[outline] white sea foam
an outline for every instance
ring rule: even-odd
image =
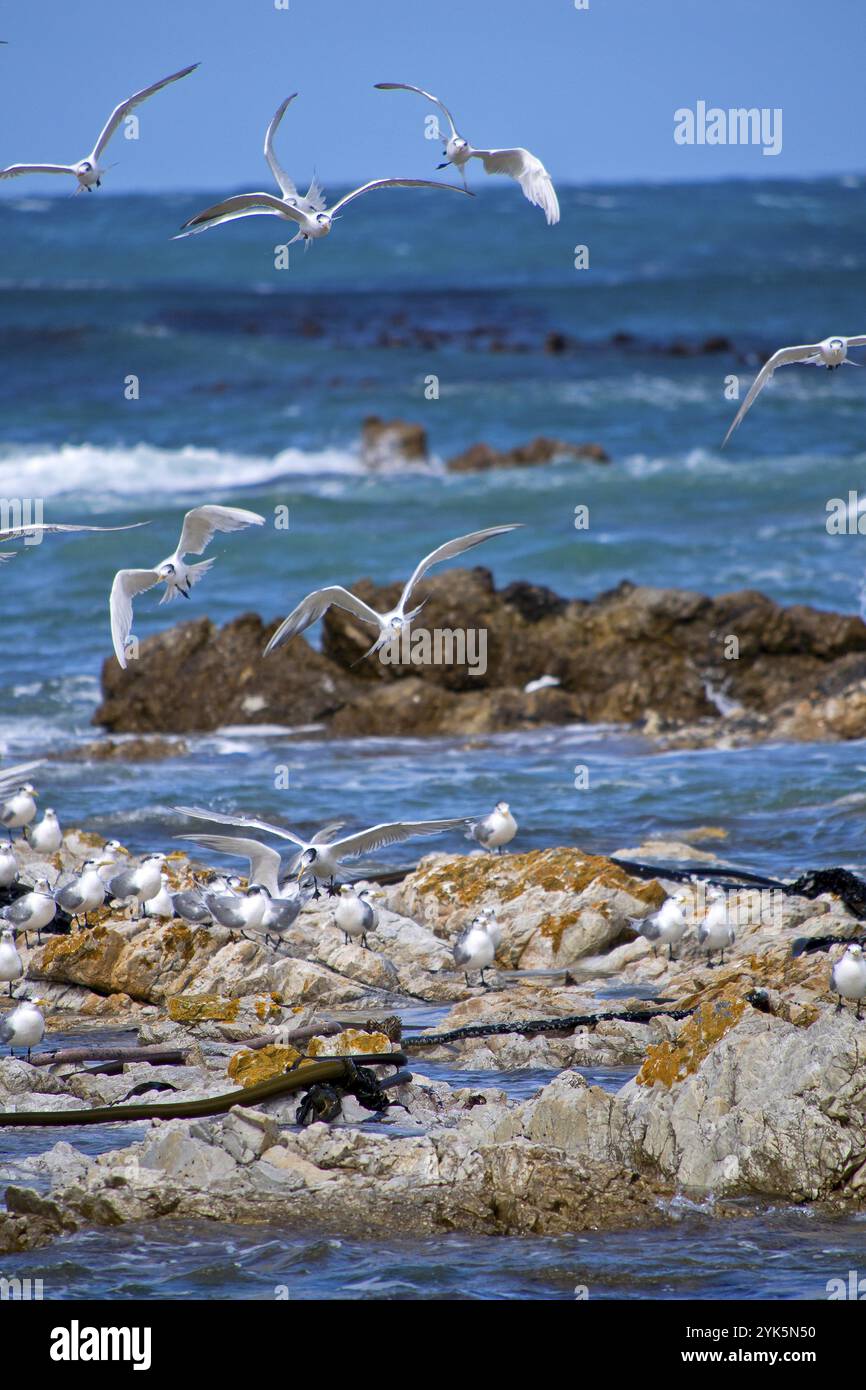
[[[56,497],[73,494],[77,499],[102,502],[118,497],[128,498],[196,494],[204,487],[224,490],[267,483],[288,476],[366,474],[359,455],[347,449],[332,448],[309,452],[292,447],[270,457],[192,446],[171,450],[144,444],[115,448],[84,444],[53,447],[8,448],[0,452],[0,496]]]

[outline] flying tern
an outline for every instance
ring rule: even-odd
[[[309,593],[281,624],[265,648],[264,656],[312,625],[333,605],[349,612],[378,630],[377,639],[363,657],[370,656],[398,636],[403,629],[408,627],[423,607],[426,600],[408,612],[407,607],[415,587],[429,569],[494,537],[517,529],[517,525],[504,525],[473,532],[445,543],[422,559],[403,589],[396,607],[388,612],[379,613],[342,586],[331,586]]]
[[[847,337],[831,337],[817,343],[780,348],[772,355],[760,370],[726,434],[722,447],[726,445],[731,435],[738,427],[758,395],[771,379],[778,368],[784,365],[799,363],[824,367],[834,371],[844,364],[851,365],[861,365],[848,358],[848,348],[866,346],[866,335]]]
[[[145,521],[118,526],[106,526],[75,524],[45,523],[24,524],[16,527],[0,529],[0,544],[36,536],[42,537],[47,534],[83,532],[108,532],[134,529],[149,524]],[[13,558],[19,551],[0,551],[0,564]]]
[[[184,555],[202,554],[216,532],[232,532],[251,526],[264,524],[264,517],[254,512],[239,508],[205,504],[186,513],[178,546],[174,552],[152,569],[122,569],[115,574],[110,597],[110,616],[113,647],[121,668],[127,667],[127,645],[131,636],[134,597],[162,582],[166,586],[160,604],[171,601],[178,593],[188,599],[192,588],[213,565],[214,559],[191,565],[185,564]]]
[[[255,829],[291,842],[298,848],[296,877],[300,880],[306,873],[317,882],[327,882],[329,894],[336,896],[334,885],[342,860],[418,836],[429,836],[468,825],[469,817],[413,822],[382,823],[351,835],[334,838],[306,840],[285,828],[254,817],[223,814],[201,808],[175,806],[174,810],[183,815],[220,824]],[[313,896],[319,897],[318,885]]]
[[[300,195],[295,184],[279,162],[273,147],[274,137],[287,108],[296,97],[295,93],[283,101],[269,124],[265,138],[264,153],[282,196],[264,192],[244,193],[230,197],[204,210],[185,223],[176,239],[196,234],[215,226],[247,216],[273,215],[297,224],[298,230],[288,245],[303,239],[306,245],[329,234],[342,209],[363,193],[382,188],[430,187],[466,193],[468,189],[428,180],[408,179],[381,179],[369,181],[341,198],[328,209],[322,187],[314,176],[305,196]]]
[[[124,119],[145,100],[168,85],[177,81],[194,71],[200,64],[195,63],[135,93],[114,108],[90,153],[76,164],[14,164],[0,170],[0,178],[12,178],[26,174],[53,174],[70,175],[76,178],[78,185],[76,192],[100,187],[105,168],[99,162],[110,140]]]
[[[418,87],[401,83],[376,83],[376,88],[383,90],[405,90],[421,95],[440,109],[449,121],[450,133],[444,141],[445,162],[437,167],[444,168],[451,164],[459,169],[466,187],[466,165],[471,158],[481,159],[486,173],[508,175],[518,182],[525,196],[533,205],[542,208],[549,226],[558,223],[560,218],[560,209],[554,186],[550,176],[542,162],[529,151],[521,147],[497,149],[475,149],[458,132],[452,115],[442,101],[432,94]]]

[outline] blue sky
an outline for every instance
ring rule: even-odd
[[[476,146],[526,144],[561,182],[789,176],[862,171],[865,167],[864,0],[589,0],[589,10],[576,11],[573,0],[469,0],[453,6],[421,0],[288,0],[288,10],[277,10],[273,0],[0,0],[0,100],[0,162],[71,161],[87,153],[113,104],[132,91],[192,61],[202,61],[200,70],[141,109],[141,140],[114,139],[108,158],[120,161],[105,185],[115,191],[270,187],[260,150],[265,125],[282,97],[296,89],[302,94],[285,121],[279,142],[285,165],[300,183],[315,167],[328,186],[389,175],[433,176],[438,147],[422,139],[425,103],[409,94],[373,92],[375,80],[408,81],[435,90],[451,106],[464,133]],[[687,147],[673,143],[674,110],[702,99],[710,105],[783,108],[783,152],[769,159],[756,147]],[[1,195],[21,196],[24,183],[5,183]],[[38,191],[60,192],[54,180],[43,177]]]

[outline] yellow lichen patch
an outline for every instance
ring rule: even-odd
[[[607,887],[624,891],[653,907],[660,906],[666,896],[661,886],[654,880],[644,883],[633,878],[605,857],[585,855],[578,850],[563,847],[502,858],[478,855],[455,857],[419,873],[415,883],[420,892],[430,892],[441,901],[468,909],[473,908],[487,891],[496,890],[502,902],[512,901],[534,886],[548,892],[581,892],[597,880]]]
[[[269,1044],[258,1050],[243,1049],[232,1056],[227,1067],[227,1075],[245,1088],[284,1074],[301,1062],[302,1056],[294,1047]]]
[[[100,955],[113,944],[119,948],[125,944],[122,936],[102,926],[97,926],[87,930],[75,928],[66,935],[53,937],[41,947],[40,968],[44,970],[59,960],[75,957],[80,958]]]
[[[643,1063],[635,1079],[637,1084],[650,1086],[658,1081],[669,1087],[696,1071],[704,1059],[716,1044],[740,1019],[747,1005],[743,998],[721,998],[709,1003],[703,1003],[681,1026],[676,1041],[649,1046]]]
[[[177,994],[168,1000],[168,1015],[173,1022],[192,1023],[208,1020],[212,1021],[231,1022],[237,1018],[240,1005],[240,999],[227,999],[215,994],[203,993],[199,994]]]
[[[580,919],[580,913],[576,912],[569,914],[557,916],[552,914],[544,918],[540,924],[539,929],[541,935],[552,942],[554,951],[558,950],[562,937],[567,928],[577,923]]]
[[[255,1000],[254,1007],[257,1018],[262,1022],[272,1022],[281,1020],[282,1011],[277,996],[273,993]]]
[[[384,1033],[378,1032],[371,1033],[350,1028],[332,1037],[317,1036],[310,1040],[307,1050],[310,1057],[326,1055],[334,1056],[361,1055],[371,1053],[386,1053],[391,1051],[391,1041]]]

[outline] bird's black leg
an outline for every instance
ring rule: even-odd
[[[723,967],[724,963],[724,949],[723,947],[720,953],[720,963]]]
[[[714,968],[714,964],[712,960],[712,953],[711,950],[708,954],[708,960],[707,962],[708,968]]]
[[[362,946],[366,949],[370,949],[368,945],[366,932],[362,934],[361,941]]]
[[[841,1012],[843,1007],[841,994],[838,995],[838,1000],[835,1012],[837,1014]]]
[[[857,1002],[856,1017],[859,1020],[861,1017],[861,1002],[862,1002],[859,998]]]
[[[669,961],[673,961],[674,957],[673,958],[672,943],[669,942]]]
[[[344,932],[344,944],[347,945],[349,944],[349,934],[346,932]]]
[[[464,972],[467,987],[471,987],[468,972],[467,970],[466,972]]]
[[[328,897],[335,897],[339,895],[339,890],[335,885],[333,875],[328,883],[327,887]]]

